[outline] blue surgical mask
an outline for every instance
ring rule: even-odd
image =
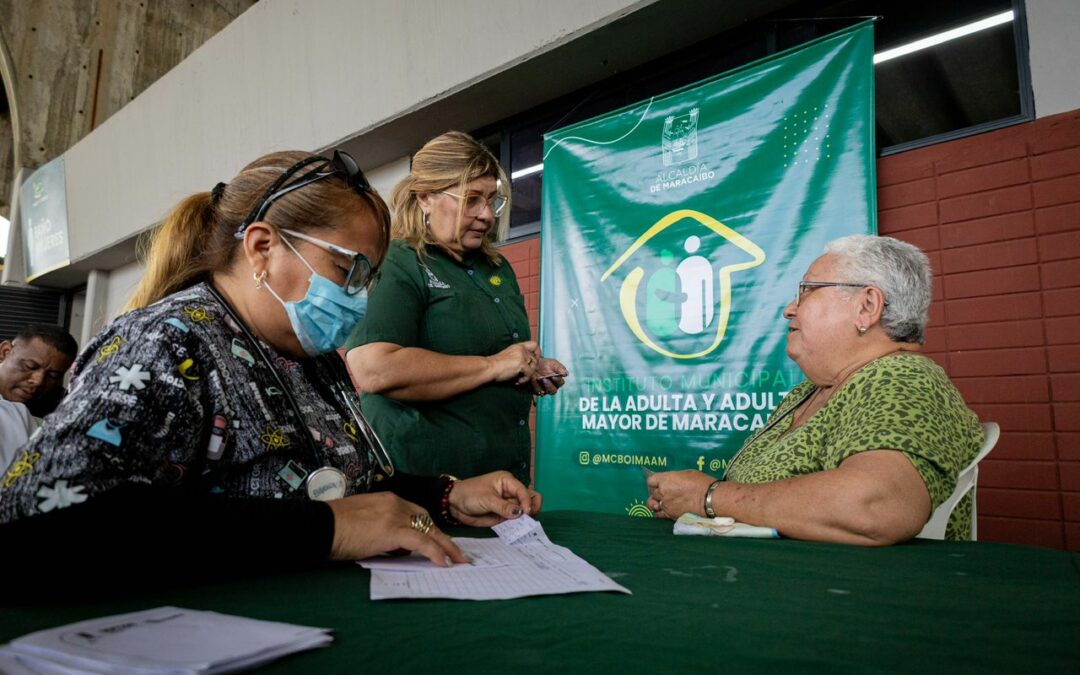
[[[335,351],[343,345],[354,328],[365,317],[368,301],[367,289],[355,295],[348,295],[343,288],[329,279],[317,273],[288,240],[282,237],[285,242],[312,272],[307,293],[302,300],[284,302],[266,281],[264,285],[284,307],[294,332],[304,351],[309,356],[314,357]]]

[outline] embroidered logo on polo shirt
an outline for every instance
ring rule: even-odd
[[[502,278],[498,274],[494,274],[489,278],[489,282],[494,286],[499,287],[503,282]]]
[[[442,289],[449,289],[450,286],[436,277],[430,269],[426,266],[423,266],[427,276],[427,285],[429,288]]]

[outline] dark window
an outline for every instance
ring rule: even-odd
[[[0,314],[0,340],[10,340],[27,325],[33,323],[45,323],[56,324],[67,327],[70,317],[70,303],[67,294],[60,291],[30,287],[11,287],[0,287],[0,303],[4,308],[4,312]]]
[[[941,36],[951,31],[974,31],[956,38],[875,64],[877,147],[882,154],[888,154],[1030,119],[1033,115],[1026,59],[1017,58],[1027,40],[1021,3],[998,1],[921,3],[911,12],[905,11],[891,21],[882,20],[876,38],[876,61],[894,49],[931,36]],[[997,20],[997,25],[979,27],[980,20],[986,25]]]
[[[1021,0],[877,0],[809,1],[792,3],[777,13],[603,81],[481,130],[478,134],[499,154],[512,177],[511,240],[531,236],[539,232],[543,134],[712,76],[873,17],[880,17],[875,24],[875,53],[879,56],[892,49],[1012,11],[1012,18],[978,31],[875,64],[877,150],[884,155],[1033,119],[1033,110],[1026,54],[1026,27]]]

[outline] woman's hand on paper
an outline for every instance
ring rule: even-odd
[[[402,499],[391,493],[376,493],[352,496],[328,502],[334,516],[334,533],[331,558],[335,560],[357,560],[385,553],[403,550],[419,552],[440,567],[469,562],[461,550],[433,524],[425,534],[411,525],[416,514],[429,515],[422,507]]]

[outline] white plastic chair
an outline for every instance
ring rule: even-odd
[[[949,519],[955,507],[968,492],[972,492],[971,527],[971,540],[977,540],[976,499],[975,489],[978,475],[978,463],[995,447],[1000,435],[1000,426],[993,422],[981,423],[984,433],[984,442],[975,458],[958,476],[956,487],[950,497],[935,510],[927,523],[917,537],[921,538],[943,540]]]

